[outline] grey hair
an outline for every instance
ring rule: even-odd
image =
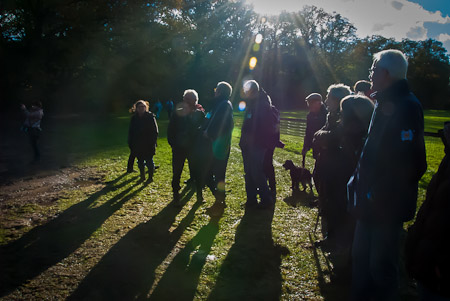
[[[334,84],[329,86],[327,90],[328,95],[340,100],[346,96],[352,94],[350,87],[341,83],[339,84]]]
[[[258,82],[254,80],[249,80],[244,83],[244,91],[253,92],[259,92],[260,88]]]
[[[384,50],[373,55],[374,64],[376,67],[380,67],[386,69],[391,77],[395,79],[406,79],[406,77],[408,66],[408,62],[406,56],[401,51],[393,49]]]
[[[192,97],[195,101],[197,103],[199,98],[198,95],[197,91],[196,91],[192,89],[188,89],[184,91],[183,95],[183,99],[187,97],[191,98]]]
[[[227,98],[231,98],[230,97],[232,93],[232,87],[228,82],[222,81],[217,84],[216,90],[220,96]]]

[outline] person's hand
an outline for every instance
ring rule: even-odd
[[[26,106],[23,104],[20,105],[20,106],[22,110],[26,110]]]

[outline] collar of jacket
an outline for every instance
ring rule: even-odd
[[[393,101],[395,101],[397,97],[406,95],[410,93],[410,90],[409,85],[406,79],[402,79],[395,82],[389,87],[385,90],[383,91],[376,92],[375,97],[378,102],[382,102],[386,100]]]

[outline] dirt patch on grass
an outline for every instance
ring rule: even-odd
[[[53,218],[59,213],[58,200],[64,199],[70,191],[81,189],[87,189],[102,188],[104,175],[93,168],[86,168],[68,167],[55,171],[43,171],[32,176],[24,177],[8,181],[0,186],[0,228],[2,231],[0,238],[0,243],[2,244],[18,237],[19,233],[23,233],[24,228],[33,227]]]

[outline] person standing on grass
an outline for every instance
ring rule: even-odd
[[[274,207],[274,200],[267,182],[267,178],[264,169],[264,160],[267,153],[272,148],[273,144],[270,138],[272,132],[273,132],[271,119],[273,118],[271,99],[255,80],[250,80],[244,83],[243,89],[247,100],[247,104],[243,124],[241,130],[241,138],[239,143],[242,153],[244,168],[245,187],[247,196],[246,208],[258,207],[262,209],[269,209]],[[258,205],[257,198],[258,193],[260,197],[261,201]]]
[[[153,156],[154,156],[157,142],[158,132],[158,128],[155,117],[149,110],[148,103],[142,100],[139,100],[133,105],[132,110],[134,114],[131,119],[128,137],[128,143],[131,153],[135,154],[138,160],[138,165],[140,172],[140,180],[145,181],[145,166],[147,166],[149,175],[148,182],[153,180],[154,167]]]
[[[445,148],[444,149],[445,155],[440,164],[438,171],[433,176],[427,188],[426,199],[419,210],[414,224],[409,228],[404,250],[405,252],[405,264],[409,275],[417,281],[420,300],[450,300],[450,260],[449,253],[450,247],[448,236],[450,229],[450,156],[450,122],[446,122],[443,130],[438,130]]]
[[[324,126],[326,122],[327,114],[327,110],[322,100],[322,96],[318,93],[313,93],[308,95],[305,100],[307,104],[309,111],[307,118],[306,128],[305,133],[303,146],[302,151],[302,158],[303,156],[302,165],[304,168],[305,164],[305,157],[307,153],[312,147],[314,134]],[[314,152],[312,157],[316,158],[316,154]]]
[[[385,50],[375,54],[369,76],[375,94],[376,103],[369,129],[368,137],[363,148],[356,170],[348,183],[349,208],[356,218],[356,226],[352,250],[352,283],[351,294],[353,300],[394,300],[398,298],[399,256],[400,235],[403,228],[403,223],[414,218],[417,203],[418,183],[427,168],[424,138],[424,120],[422,107],[419,101],[410,90],[406,78],[408,63],[404,54],[397,50]]]
[[[326,101],[328,112],[326,123],[321,129],[314,134],[313,143],[313,150],[316,155],[316,159],[314,171],[314,182],[319,195],[319,207],[322,224],[322,231],[324,234],[324,239],[316,244],[326,248],[336,248],[337,240],[336,232],[340,225],[341,215],[338,208],[343,208],[338,205],[345,202],[345,182],[341,187],[339,183],[340,164],[342,157],[341,147],[342,129],[340,103],[343,98],[351,94],[350,87],[342,84],[329,85]],[[338,192],[343,189],[344,196]]]
[[[31,106],[29,111],[24,104],[21,105],[21,109],[25,116],[25,120],[22,129],[29,137],[33,151],[34,155],[34,162],[39,161],[41,155],[38,142],[39,142],[40,135],[42,130],[41,127],[41,121],[44,115],[42,107],[42,103],[39,101],[34,101]]]
[[[215,202],[211,207],[207,209],[207,213],[211,216],[220,216],[223,212],[226,206],[225,201],[225,177],[227,165],[231,147],[231,138],[234,125],[233,116],[233,108],[230,99],[232,92],[232,86],[228,83],[223,81],[218,83],[214,91],[214,102],[211,110],[206,116],[206,120],[203,127],[203,136],[208,142],[208,150],[212,155],[212,160],[210,166],[205,166],[207,174],[206,179],[206,183],[212,191],[215,197]],[[197,183],[197,197],[199,197],[199,189],[203,188],[203,183]]]
[[[186,159],[187,159],[192,180],[197,180],[199,176],[198,167],[193,165],[192,153],[193,149],[192,145],[200,132],[200,128],[204,120],[204,111],[202,107],[198,105],[198,93],[194,90],[189,89],[189,90],[184,91],[182,102],[178,104],[176,109],[170,120],[167,133],[168,141],[172,148],[172,165],[173,175],[172,179],[173,199],[179,201],[180,180],[184,165]]]

